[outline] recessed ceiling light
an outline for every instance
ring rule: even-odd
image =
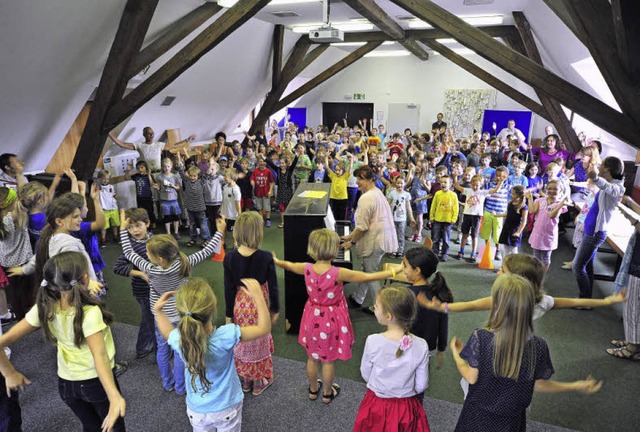
[[[412,54],[408,51],[404,50],[388,50],[386,51],[373,51],[369,53],[365,54],[364,58],[365,57],[397,57],[408,56]]]
[[[469,24],[473,26],[478,26],[499,25],[503,24],[504,20],[504,15],[480,15],[478,16],[460,16],[460,18]],[[424,21],[417,19],[407,21],[409,28],[416,29],[424,29],[433,28],[431,25]]]
[[[323,0],[272,0],[268,6],[283,5],[293,4],[314,3],[314,2],[318,3]],[[217,0],[217,4],[222,7],[229,8],[236,4],[239,0]]]
[[[358,47],[363,46],[367,43],[365,42],[338,42],[334,43],[331,43],[330,46],[343,47]],[[383,45],[391,45],[395,43],[394,41],[386,41],[381,44]]]

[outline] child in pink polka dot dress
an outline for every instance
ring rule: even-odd
[[[309,298],[305,305],[301,323],[298,341],[306,350],[308,355],[307,366],[307,375],[309,382],[309,399],[314,400],[318,398],[323,384],[325,389],[322,394],[323,403],[328,404],[340,393],[340,387],[334,383],[335,371],[335,360],[347,360],[351,358],[354,337],[343,287],[343,282],[366,282],[384,279],[395,276],[396,272],[401,271],[401,264],[392,270],[372,273],[365,273],[332,266],[331,261],[337,257],[340,249],[339,237],[337,233],[326,228],[313,231],[309,237],[307,254],[315,260],[315,264],[309,263],[294,263],[273,258],[276,265],[297,274],[304,275],[306,288]],[[323,380],[317,378],[320,367]]]

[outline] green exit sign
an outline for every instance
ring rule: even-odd
[[[356,100],[365,100],[365,94],[363,93],[354,93],[353,95],[353,99]]]

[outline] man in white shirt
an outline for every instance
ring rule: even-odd
[[[515,120],[512,119],[508,121],[508,127],[502,129],[498,135],[498,139],[501,143],[506,139],[507,135],[511,135],[517,138],[521,145],[523,145],[525,141],[525,136],[520,130],[515,127]]]
[[[191,135],[186,139],[170,145],[162,142],[154,142],[154,130],[150,127],[144,127],[143,132],[144,142],[140,143],[131,143],[125,142],[117,138],[114,134],[110,132],[109,136],[119,147],[137,151],[140,155],[140,160],[146,161],[151,172],[159,172],[161,169],[161,155],[163,150],[169,151],[193,140],[195,136]]]

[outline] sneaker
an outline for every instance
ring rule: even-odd
[[[473,263],[477,263],[477,256],[475,252],[472,252],[469,259],[469,262]]]
[[[179,233],[175,233],[174,235],[173,233],[173,237],[177,240],[180,240],[181,238],[180,234]]]
[[[414,240],[414,241],[419,243],[422,242],[422,236],[419,235],[415,237]]]
[[[105,247],[106,249],[106,239],[102,240],[103,239],[99,240],[99,244],[100,248],[104,249]]]
[[[444,254],[440,256],[440,261],[443,262],[447,262],[449,258],[448,254]]]
[[[115,377],[119,377],[120,376],[126,372],[128,368],[128,362],[124,361],[120,361],[115,363],[114,373]]]
[[[500,251],[496,251],[496,253],[494,259],[494,260],[499,261],[503,260],[502,259],[502,255]]]
[[[271,220],[266,220],[265,225],[266,228],[270,228],[272,225],[272,224]]]
[[[456,239],[452,241],[456,244],[460,244],[460,238],[456,238]]]
[[[456,258],[459,260],[462,260],[464,257],[464,253],[462,252],[460,252],[458,253]]]
[[[8,311],[5,315],[0,318],[1,327],[2,326],[4,326],[16,321],[17,319],[15,315],[12,311]]]

